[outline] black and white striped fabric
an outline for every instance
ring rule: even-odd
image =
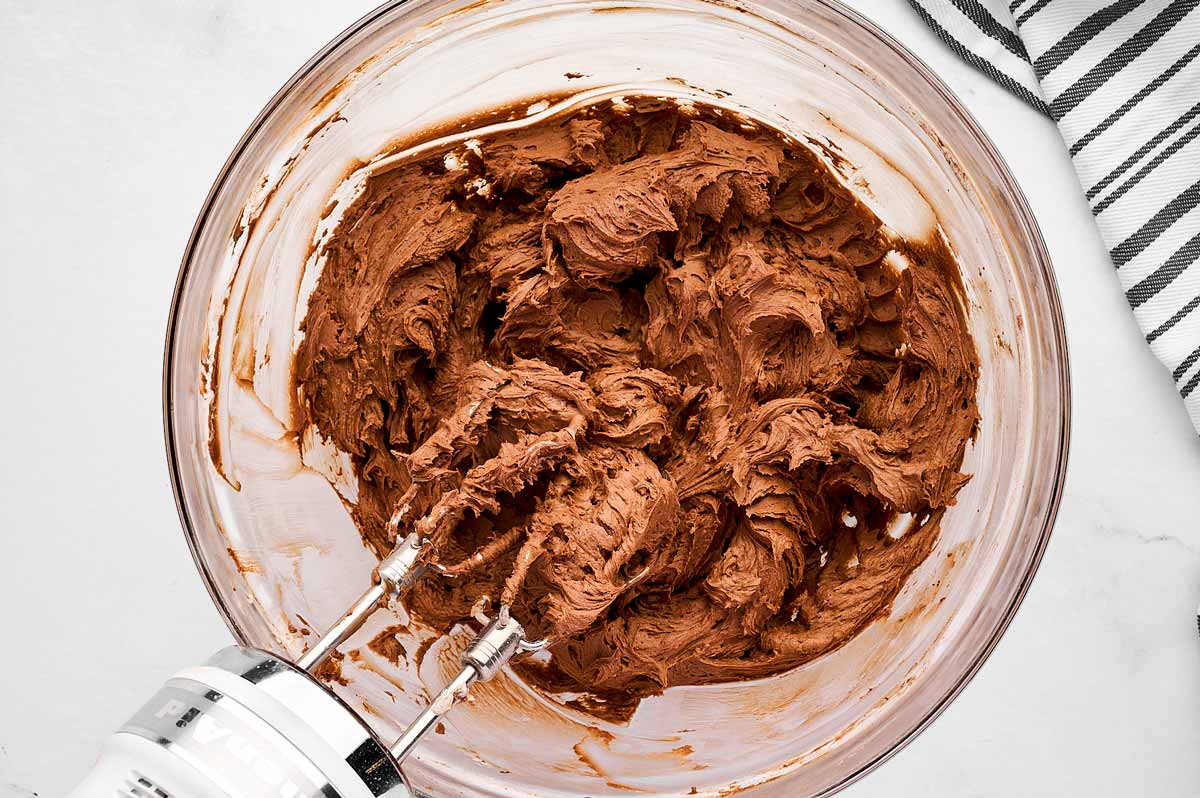
[[[908,0],[927,25],[961,57],[1058,124],[1128,300],[1152,350],[1171,371],[1194,425],[1200,431],[1200,7],[1198,0]]]

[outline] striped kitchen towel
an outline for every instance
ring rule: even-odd
[[[1194,425],[1200,430],[1200,59],[1200,0],[908,0],[926,24],[962,58],[1057,123],[1128,300],[1153,352],[1170,369]]]

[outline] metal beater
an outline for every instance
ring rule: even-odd
[[[469,689],[475,682],[491,680],[516,654],[536,651],[544,647],[545,641],[527,642],[522,625],[513,618],[505,605],[501,604],[494,619],[487,621],[483,629],[461,655],[462,669],[416,719],[412,721],[390,749],[397,762],[403,762],[429,730],[455,706],[467,698]],[[312,675],[335,648],[356,632],[376,608],[388,597],[403,594],[429,570],[418,562],[425,543],[415,531],[402,540],[380,563],[375,570],[373,583],[340,619],[297,660],[296,665]]]

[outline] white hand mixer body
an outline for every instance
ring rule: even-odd
[[[329,653],[353,634],[385,597],[407,591],[426,571],[418,562],[424,544],[416,532],[407,537],[377,566],[372,586],[294,665],[265,651],[235,646],[220,651],[204,665],[178,672],[108,741],[91,773],[70,795],[74,798],[197,798],[409,798],[413,794],[399,766],[436,722],[465,698],[472,683],[491,679],[515,654],[536,650],[542,644],[526,642],[523,628],[503,605],[461,656],[462,669],[390,748],[379,740],[363,720],[312,675]]]

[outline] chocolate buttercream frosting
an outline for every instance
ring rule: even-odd
[[[811,151],[778,133],[713,109],[645,100],[620,109],[607,103],[390,167],[371,176],[330,239],[305,319],[296,363],[298,419],[351,456],[360,488],[352,513],[367,543],[381,555],[414,527],[431,539],[429,554],[447,573],[423,580],[407,599],[412,613],[439,630],[466,620],[482,596],[507,603],[532,637],[550,639],[551,662],[525,665],[523,675],[550,690],[584,693],[583,706],[626,706],[673,685],[741,680],[779,673],[840,646],[889,608],[902,585],[932,549],[942,513],[968,478],[958,470],[977,423],[977,355],[969,333],[958,267],[943,242],[901,240],[847,190]]]

